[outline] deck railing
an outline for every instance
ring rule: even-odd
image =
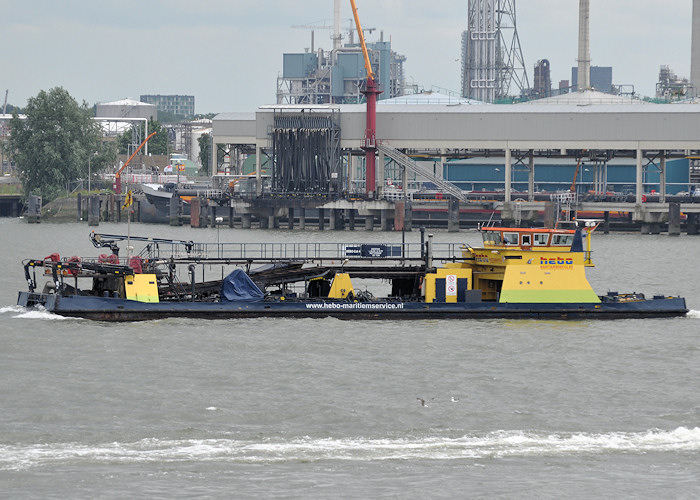
[[[142,252],[142,256],[156,258],[170,258],[217,259],[243,261],[324,261],[335,260],[339,261],[350,260],[420,260],[425,258],[427,244],[423,246],[419,243],[393,243],[385,244],[363,243],[303,243],[193,243],[188,252],[186,246],[180,243],[168,244],[159,244],[157,249],[153,247],[147,252]],[[433,260],[454,260],[462,255],[461,244],[453,243],[432,243]]]
[[[151,260],[167,260],[172,258],[177,260],[206,261],[215,260],[237,262],[286,262],[295,261],[322,262],[335,261],[339,263],[346,261],[423,261],[426,257],[428,242],[423,244],[415,242],[378,244],[374,243],[316,243],[306,242],[284,243],[199,243],[180,241],[166,241],[142,241],[143,247],[135,249],[127,255],[123,248],[118,257],[104,253],[101,257],[101,262],[116,264],[130,265],[130,259],[135,256]],[[432,243],[432,260],[437,261],[454,261],[462,258],[463,245],[458,243]],[[98,262],[96,257],[83,257],[81,261]],[[122,246],[128,247],[125,240]]]

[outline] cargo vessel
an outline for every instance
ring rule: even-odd
[[[256,317],[370,319],[516,318],[583,319],[643,318],[681,316],[688,312],[684,297],[658,295],[648,298],[640,293],[595,293],[586,277],[586,268],[593,267],[590,248],[594,224],[575,229],[480,227],[483,244],[478,247],[455,243],[436,243],[421,231],[421,242],[392,244],[294,243],[209,243],[90,233],[93,246],[111,250],[94,258],[62,258],[57,254],[23,262],[28,291],[19,292],[18,305],[28,308],[41,308],[59,315],[105,321],[138,321],[174,317],[217,319]],[[142,251],[121,258],[119,244],[125,242],[130,251],[134,242],[143,243]],[[47,281],[39,292],[36,285],[42,278]]]

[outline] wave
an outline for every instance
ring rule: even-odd
[[[688,314],[687,312],[687,317],[690,318],[696,319],[700,319],[700,311],[693,310],[689,310]]]
[[[18,306],[6,306],[4,307],[0,307],[0,314],[11,313],[15,313],[27,311],[24,307]]]
[[[5,307],[0,307],[0,314],[14,314],[13,318],[26,319],[53,320],[59,320],[76,319],[62,316],[49,312],[39,307],[31,309],[27,309],[20,306],[7,306]]]
[[[583,455],[612,453],[695,452],[700,451],[700,428],[690,429],[681,427],[671,431],[652,430],[636,433],[625,432],[549,434],[524,431],[497,431],[488,433],[467,435],[458,438],[438,437],[377,439],[357,438],[336,438],[316,439],[305,437],[286,440],[267,439],[255,441],[227,439],[201,439],[167,440],[151,438],[129,443],[113,443],[94,445],[71,443],[20,445],[0,445],[0,470],[17,470],[30,468],[86,464],[185,463],[196,461],[252,463],[276,463],[331,460],[338,461],[433,460],[450,460],[510,457]]]

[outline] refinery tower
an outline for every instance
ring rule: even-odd
[[[494,102],[507,98],[517,90],[518,94],[529,86],[517,29],[515,0],[468,0],[468,28],[462,35],[462,96],[485,102]]]

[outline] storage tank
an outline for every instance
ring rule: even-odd
[[[146,119],[152,118],[157,121],[157,109],[155,105],[141,102],[131,99],[126,99],[117,101],[104,103],[100,103],[96,105],[96,118],[111,118]]]

